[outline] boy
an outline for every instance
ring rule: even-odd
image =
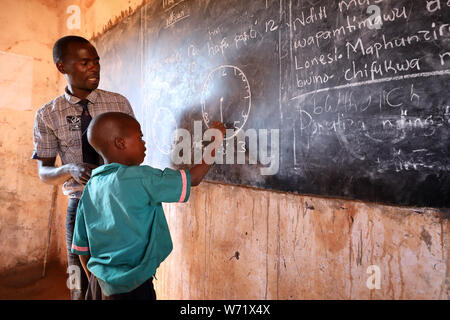
[[[172,249],[171,239],[161,202],[186,202],[190,194],[190,187],[198,185],[211,167],[204,161],[189,170],[174,170],[167,168],[163,171],[147,166],[138,166],[144,161],[146,149],[139,123],[132,117],[126,114],[117,112],[108,112],[100,115],[93,119],[88,128],[88,141],[104,159],[104,165],[93,170],[91,177],[86,185],[78,207],[73,237],[72,252],[79,255],[86,273],[90,279],[86,299],[156,299],[152,278],[161,262],[168,256]],[[222,142],[226,130],[221,122],[214,122],[211,127],[219,130],[221,134],[218,142]]]

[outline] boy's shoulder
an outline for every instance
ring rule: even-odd
[[[113,173],[117,179],[121,180],[136,179],[150,178],[153,176],[161,176],[163,172],[162,170],[152,167],[148,165],[130,166],[122,165],[117,165],[117,167],[112,169],[114,170],[109,173]],[[108,174],[108,168],[104,168],[104,170],[99,174]]]
[[[162,169],[163,170],[146,165],[141,165],[139,166],[125,166],[121,168],[116,172],[116,176],[117,180],[121,181],[128,180],[139,180],[143,181],[147,185],[160,185],[161,183],[166,184],[172,184],[176,185],[182,178],[182,174],[177,170],[169,168]]]
[[[137,188],[142,185],[137,181],[150,178],[155,175],[158,175],[160,170],[146,165],[136,166],[128,166],[116,163],[102,165],[93,170],[90,178],[85,187],[81,200],[83,200],[85,194],[96,194],[99,192],[109,192],[110,188],[124,188],[123,192],[135,192]]]
[[[97,168],[92,172],[92,178],[99,176],[103,176],[103,177],[111,175],[112,176],[119,181],[126,180],[134,180],[141,179],[152,180],[152,178],[160,178],[177,176],[179,175],[178,171],[170,168],[166,168],[163,170],[146,165],[132,166],[128,166],[121,164],[115,163],[107,164]]]
[[[138,178],[141,176],[145,176],[149,174],[158,174],[161,170],[152,167],[147,165],[141,165],[137,166],[124,166],[118,170],[117,174],[122,177],[134,177]]]

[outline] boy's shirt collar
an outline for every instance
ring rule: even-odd
[[[92,170],[92,172],[91,177],[102,174],[106,173],[106,172],[114,170],[115,172],[118,168],[123,167],[127,167],[127,166],[122,164],[116,163],[110,163],[98,167]]]

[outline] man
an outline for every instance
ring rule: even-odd
[[[32,158],[38,160],[38,171],[40,179],[46,183],[55,185],[64,183],[62,192],[69,197],[66,220],[66,243],[70,276],[80,276],[70,288],[72,300],[83,300],[88,284],[88,280],[83,270],[78,256],[71,252],[74,223],[79,199],[93,169],[102,164],[102,159],[88,143],[86,134],[87,126],[92,118],[99,114],[113,111],[126,113],[134,117],[130,104],[126,98],[119,94],[97,89],[100,78],[100,59],[94,46],[86,39],[76,36],[67,36],[57,40],[53,48],[53,59],[58,71],[63,74],[67,82],[64,94],[54,99],[40,108],[36,113],[34,128],[34,152]],[[55,161],[58,153],[60,157],[62,165],[55,168]]]

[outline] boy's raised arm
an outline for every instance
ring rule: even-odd
[[[211,167],[212,163],[208,164],[205,160],[205,156],[203,156],[202,161],[202,163],[196,165],[190,169],[191,179],[191,186],[198,186],[208,172]],[[220,145],[222,142],[224,138],[226,130],[225,126],[221,122],[217,121],[214,121],[211,125],[210,129],[216,129],[220,131],[222,135],[220,141],[218,141],[216,145]],[[210,156],[214,157],[215,155],[215,149],[213,149]],[[212,142],[215,142],[214,137],[215,139],[214,135],[212,138]]]

